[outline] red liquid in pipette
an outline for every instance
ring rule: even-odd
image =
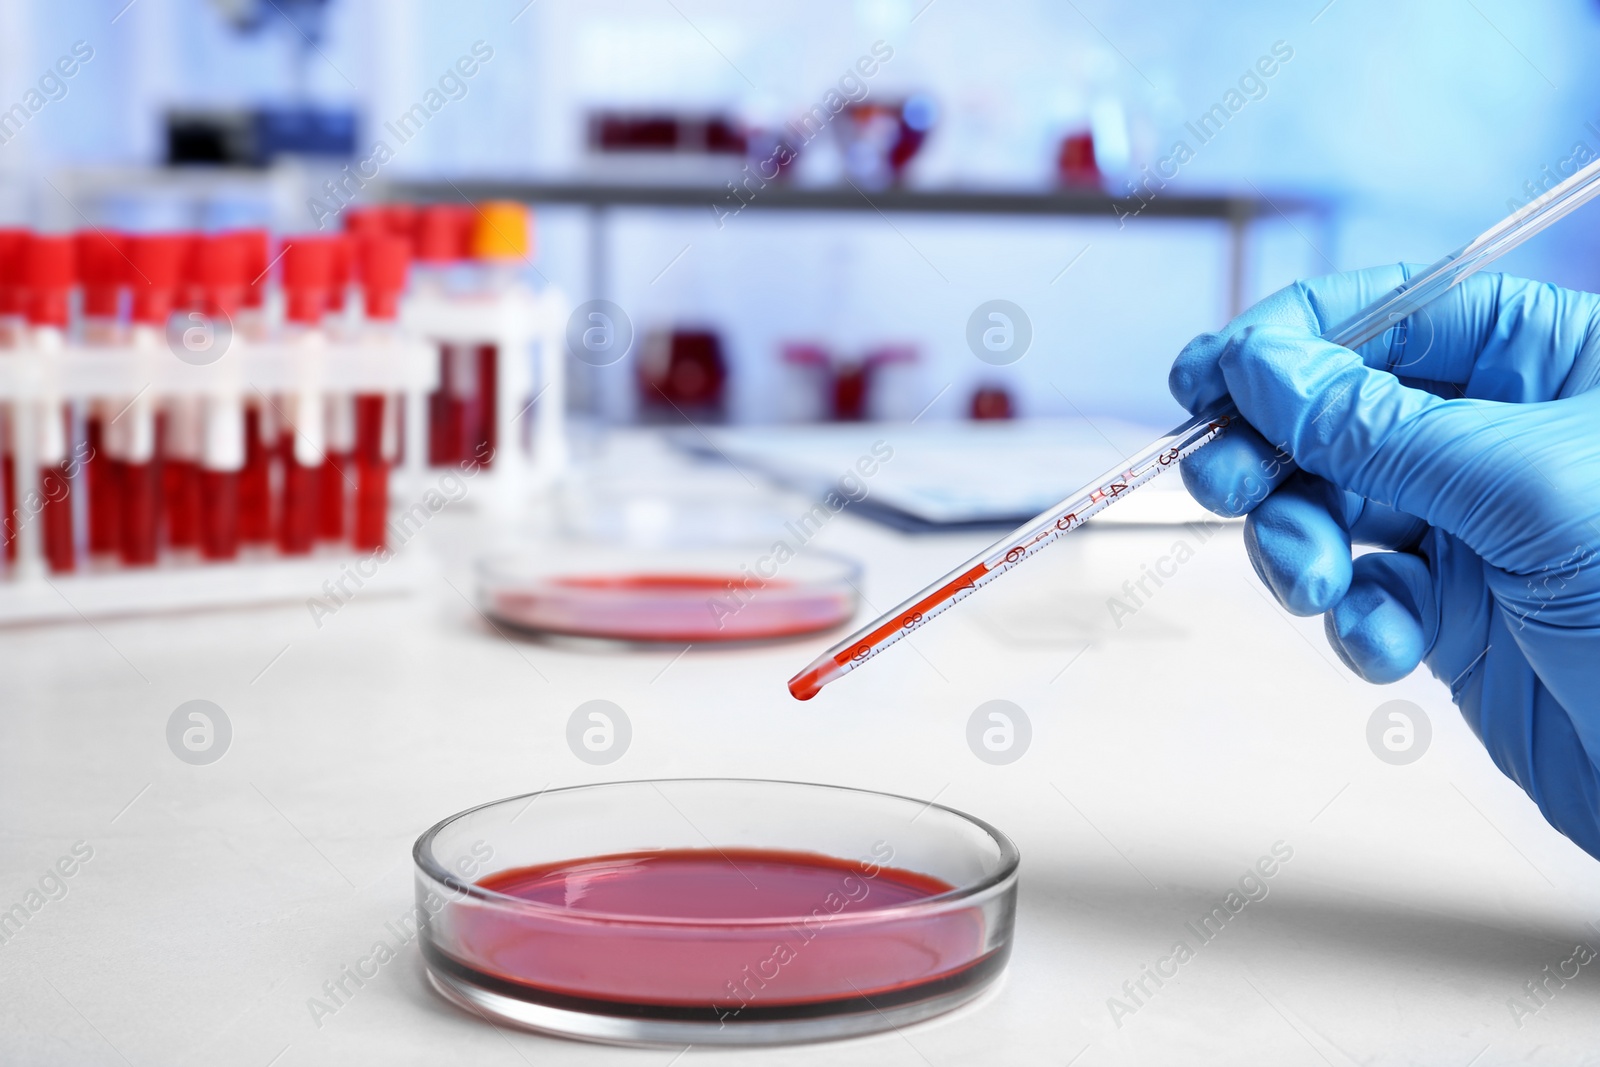
[[[865,636],[861,641],[835,656],[832,663],[842,666],[854,656],[863,655],[879,642],[916,622],[924,614],[932,608],[954,598],[971,587],[974,581],[989,572],[987,565],[979,564],[950,581]],[[803,701],[813,698],[830,678],[831,672],[824,667],[807,670],[789,681],[788,686],[792,696]]]
[[[515,996],[588,1010],[649,1013],[655,1017],[747,1019],[814,1016],[826,1008],[871,1010],[864,997],[886,1007],[982,981],[1004,964],[1004,950],[985,955],[984,919],[976,907],[898,916],[889,911],[951,891],[951,885],[928,875],[805,852],[746,848],[640,851],[506,870],[480,880],[480,887],[542,905],[534,908],[490,910],[463,899],[441,915],[462,960],[429,946],[430,960],[444,970]],[[603,915],[662,920],[695,920],[695,925],[668,927],[596,922]]]

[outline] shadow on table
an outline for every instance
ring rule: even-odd
[[[1538,979],[1547,963],[1553,972],[1581,944],[1600,954],[1600,931],[1580,921],[1552,915],[1545,909],[1520,917],[1501,911],[1491,913],[1460,902],[1445,902],[1434,908],[1417,901],[1366,896],[1333,886],[1265,880],[1266,895],[1248,902],[1241,893],[1229,905],[1228,893],[1239,886],[1220,884],[1205,889],[1147,870],[1160,889],[1140,882],[1133,888],[1123,873],[1108,868],[1073,872],[1037,869],[1027,872],[1022,888],[1022,910],[1032,921],[1042,920],[1071,937],[1075,930],[1095,939],[1157,944],[1182,939],[1194,946],[1246,939],[1258,948],[1268,939],[1315,958],[1380,967],[1428,968],[1474,972],[1505,983],[1512,993],[1524,978]],[[1600,1003],[1600,983],[1570,981],[1564,995]],[[1599,957],[1582,969],[1600,966]]]

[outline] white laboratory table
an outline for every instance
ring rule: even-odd
[[[1436,682],[1422,674],[1382,689],[1355,680],[1327,650],[1317,621],[1286,617],[1255,584],[1236,525],[1203,542],[1186,528],[1086,529],[806,705],[789,699],[783,681],[835,637],[753,649],[590,652],[506,639],[468,605],[470,551],[492,535],[469,501],[442,514],[412,547],[441,559],[437,575],[410,597],[359,596],[317,627],[305,605],[11,629],[0,634],[0,908],[23,902],[60,859],[93,852],[0,948],[0,1062],[8,1065],[619,1064],[1079,1064],[1576,1064],[1600,1057],[1600,964],[1554,980],[1581,941],[1600,949],[1600,866],[1548,827],[1521,792],[1497,773]],[[990,820],[1018,841],[1023,858],[1015,954],[999,987],[954,1015],[866,1039],[757,1051],[607,1048],[490,1027],[430,992],[414,943],[329,1016],[308,1005],[411,907],[411,843],[435,820],[481,801],[556,786],[624,778],[725,775],[817,780],[932,798]],[[982,546],[984,535],[906,537],[843,514],[816,542],[863,561],[865,596],[883,608]],[[634,726],[630,750],[608,768],[580,763],[564,743],[567,715],[595,697],[622,705]],[[966,745],[966,722],[977,705],[998,697],[1022,706],[1034,727],[1030,749],[1011,765],[985,764]],[[206,767],[179,762],[164,737],[169,714],[193,698],[220,705],[234,728],[227,755]],[[1432,722],[1432,741],[1421,760],[1399,767],[1378,760],[1366,741],[1369,716],[1388,699],[1412,700]],[[1118,627],[1106,601],[1182,541],[1194,552]],[[1273,850],[1290,854],[1219,933],[1203,942],[1192,929]]]

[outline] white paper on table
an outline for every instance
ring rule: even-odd
[[[721,427],[679,435],[677,442],[688,450],[720,457],[807,492],[824,493],[849,471],[865,484],[870,502],[930,525],[1019,522],[1044,511],[1158,437],[1163,430],[1110,418],[1038,419],[949,423],[849,423],[799,426]],[[1176,524],[1216,518],[1191,499],[1177,476],[1158,477],[1094,519],[1096,523]],[[885,442],[894,452],[870,477],[860,477],[857,461],[871,456],[874,443]]]

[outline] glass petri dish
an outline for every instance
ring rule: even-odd
[[[826,785],[742,779],[679,779],[579,786],[500,800],[452,816],[421,835],[414,849],[417,910],[429,980],[442,996],[475,1014],[538,1031],[618,1045],[761,1045],[826,1040],[890,1029],[943,1013],[978,996],[1000,976],[1010,955],[1020,856],[1010,839],[983,821],[938,804],[887,794]]]
[[[582,546],[551,546],[493,554],[480,559],[477,570],[478,606],[493,620],[535,634],[642,644],[729,643],[763,642],[808,636],[847,623],[857,611],[859,566],[839,556],[811,550],[778,563],[767,547],[687,549],[634,549]]]

